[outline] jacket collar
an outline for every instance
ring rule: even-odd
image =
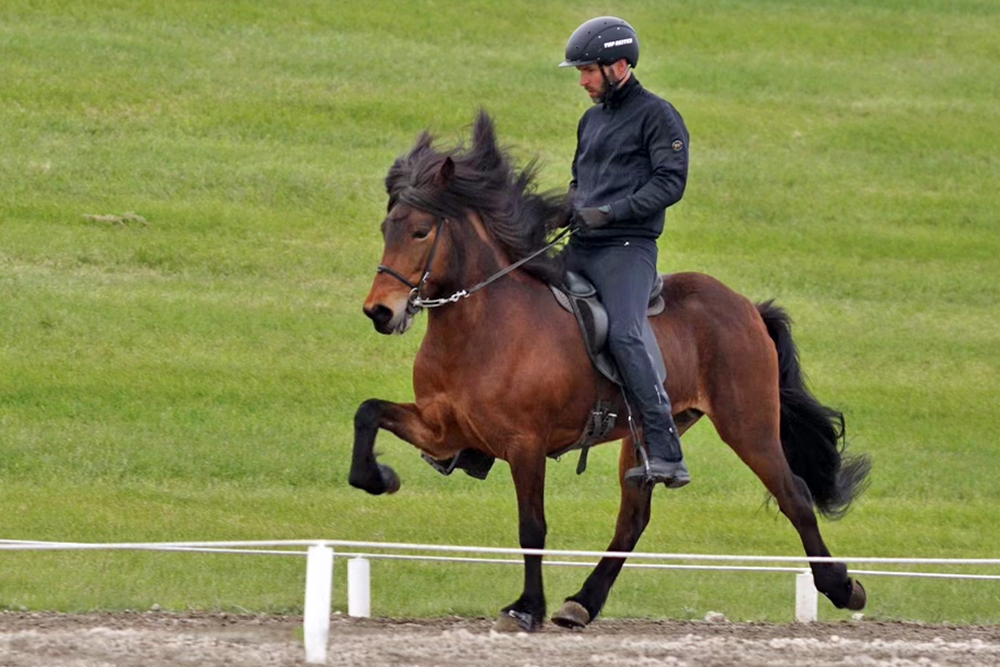
[[[630,77],[621,87],[617,89],[604,101],[603,106],[606,108],[619,108],[642,90],[642,86],[639,82],[633,71]]]

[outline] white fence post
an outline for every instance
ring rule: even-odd
[[[795,590],[795,607],[796,621],[804,623],[815,622],[818,618],[818,597],[817,590],[814,583],[813,576],[810,570],[805,570],[796,575]]]
[[[308,547],[304,610],[304,640],[307,664],[325,664],[327,660],[332,592],[333,551],[330,547],[321,544]]]
[[[370,570],[370,561],[363,557],[355,557],[348,560],[348,579],[347,583],[348,605],[348,616],[367,618],[371,616]]]

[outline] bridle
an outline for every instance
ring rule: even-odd
[[[415,284],[397,271],[383,264],[378,265],[377,274],[387,274],[411,289],[407,303],[407,310],[411,315],[424,308],[436,308],[457,302],[468,297],[554,247],[561,240],[575,231],[574,226],[568,226],[546,245],[527,256],[507,266],[470,288],[458,290],[446,298],[426,298],[421,295],[422,289],[430,275],[432,263],[435,257],[442,229],[448,218],[438,216],[435,237],[425,262],[420,281]]]
[[[411,290],[407,303],[407,310],[412,314],[418,311],[423,307],[434,307],[445,304],[426,305],[419,293],[429,277],[431,265],[435,257],[443,226],[447,219],[443,217],[438,217],[437,222],[434,241],[433,241],[419,282],[415,284],[397,271],[383,264],[377,266],[377,274],[385,273],[401,282]],[[461,297],[455,297],[456,301]]]

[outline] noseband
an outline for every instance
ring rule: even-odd
[[[387,274],[404,284],[411,290],[407,304],[407,310],[412,314],[423,308],[434,308],[457,302],[462,299],[467,298],[476,292],[542,254],[552,248],[562,239],[576,230],[573,226],[568,226],[555,237],[551,242],[527,256],[507,266],[471,288],[458,290],[448,297],[431,299],[422,297],[421,292],[430,274],[431,266],[436,253],[443,226],[448,219],[440,216],[437,220],[437,226],[434,239],[419,282],[415,284],[397,271],[385,265],[379,264],[377,268],[377,274]]]

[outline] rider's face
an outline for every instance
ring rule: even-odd
[[[586,90],[592,101],[598,102],[606,90],[608,80],[617,83],[623,81],[628,76],[628,64],[625,59],[621,59],[610,65],[604,66],[604,76],[602,76],[601,67],[595,63],[576,66],[580,75],[579,84]]]
[[[579,84],[585,89],[592,100],[598,100],[604,92],[606,85],[598,64],[591,64],[576,66],[580,74]]]

